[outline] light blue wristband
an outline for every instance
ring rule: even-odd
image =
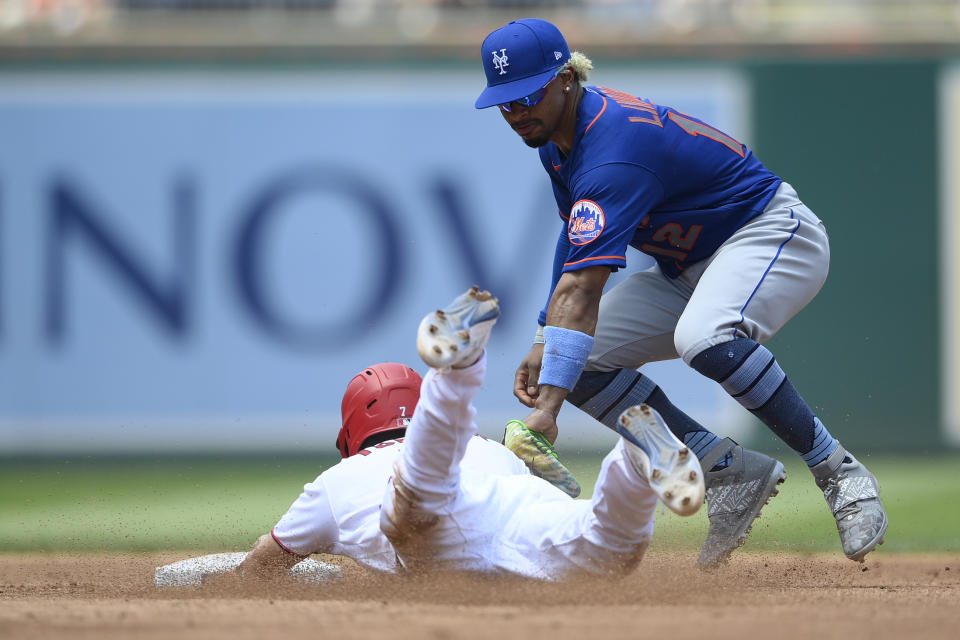
[[[544,331],[544,351],[539,379],[539,383],[563,388],[569,390],[573,389],[586,363],[594,342],[594,338],[586,333],[554,326],[545,326]]]

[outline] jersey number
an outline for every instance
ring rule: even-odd
[[[702,225],[692,225],[685,233],[682,226],[676,223],[667,223],[653,234],[652,239],[657,242],[667,243],[678,249],[671,249],[649,244],[642,245],[641,250],[647,254],[660,255],[672,258],[678,261],[683,261],[693,247],[702,230]]]

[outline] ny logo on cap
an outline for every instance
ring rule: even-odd
[[[498,70],[500,75],[505,75],[507,72],[505,67],[509,66],[508,59],[506,52],[506,48],[501,48],[499,55],[495,49],[492,53],[493,57],[493,65]]]

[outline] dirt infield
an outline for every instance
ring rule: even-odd
[[[535,638],[591,640],[595,638],[816,638],[956,638],[960,622],[960,555],[914,555],[877,553],[862,566],[837,556],[739,553],[722,571],[705,575],[695,568],[695,554],[650,553],[635,573],[623,580],[599,579],[557,584],[453,575],[401,579],[368,574],[348,561],[319,557],[342,567],[345,580],[335,585],[260,588],[255,592],[234,592],[222,587],[154,588],[154,567],[197,554],[106,554],[102,555],[0,554],[0,638],[257,638],[411,638],[444,639],[455,638]]]

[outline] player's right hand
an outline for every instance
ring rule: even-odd
[[[534,344],[531,349],[521,362],[515,374],[514,395],[526,406],[533,408],[539,392],[539,375],[542,363],[544,344]]]

